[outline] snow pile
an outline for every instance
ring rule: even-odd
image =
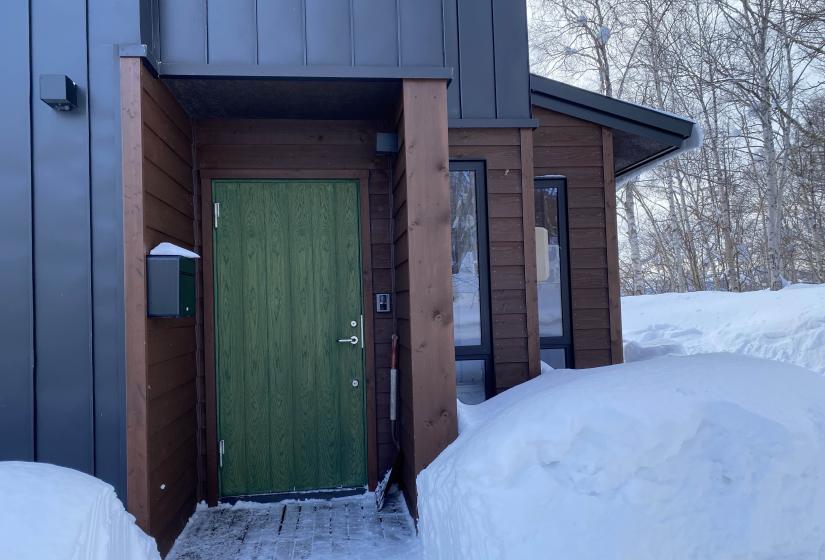
[[[796,366],[730,354],[712,354],[700,356],[670,357],[580,372],[560,371],[540,376],[474,408],[473,422],[418,478],[420,533],[426,558],[558,558],[584,560],[635,559],[813,559],[825,557],[825,400],[825,379]]]
[[[0,558],[19,560],[160,560],[155,542],[137,527],[133,516],[127,513],[111,486],[98,479],[73,470],[47,464],[16,462],[0,462]]]
[[[626,361],[638,361],[661,355],[677,355],[718,352],[732,352],[791,363],[825,374],[825,285],[794,285],[777,292],[765,291],[742,293],[704,292],[626,297],[622,299],[622,314]]]

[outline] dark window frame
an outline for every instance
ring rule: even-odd
[[[572,302],[570,282],[570,257],[567,191],[567,177],[535,177],[534,182],[534,191],[543,188],[555,188],[558,194],[557,205],[559,216],[560,267],[562,323],[562,335],[551,337],[540,336],[540,350],[549,349],[561,349],[565,351],[566,367],[570,369],[575,367],[574,360],[572,326]],[[539,306],[538,312],[542,311]]]
[[[481,336],[481,344],[469,346],[455,346],[455,355],[456,361],[475,360],[484,361],[485,366],[485,400],[495,396],[495,381],[492,337],[492,319],[490,277],[489,238],[487,203],[487,189],[486,160],[450,160],[449,171],[453,172],[470,171],[475,173],[476,203],[476,218],[478,237],[480,318]]]

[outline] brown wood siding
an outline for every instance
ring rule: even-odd
[[[500,392],[537,375],[539,371],[539,356],[538,352],[535,273],[534,230],[532,190],[532,138],[529,132],[516,129],[451,129],[449,133],[450,159],[484,161],[486,165],[492,332],[496,390]]]
[[[573,341],[575,366],[580,369],[622,362],[618,264],[618,246],[616,230],[616,199],[612,157],[612,136],[609,130],[595,124],[536,107],[533,114],[541,126],[533,132],[535,175],[564,175],[567,179]]]
[[[145,256],[158,243],[168,241],[197,251],[194,220],[191,123],[164,85],[148,72],[139,59],[124,59],[122,63],[123,97],[125,247],[127,316],[126,321],[128,397],[127,468],[129,479],[135,481],[128,489],[129,507],[145,530],[155,537],[162,554],[167,551],[193,511],[197,499],[196,438],[196,350],[195,319],[151,319],[146,317]]]
[[[367,378],[368,410],[375,411],[368,420],[373,423],[368,432],[369,471],[371,484],[391,466],[395,453],[389,422],[389,384],[390,346],[393,329],[392,314],[375,314],[374,293],[392,293],[390,222],[390,174],[388,157],[375,154],[375,133],[383,126],[378,122],[351,121],[238,119],[215,119],[195,122],[195,141],[199,172],[203,178],[217,172],[223,177],[250,178],[313,178],[352,177],[367,181],[366,199],[362,201],[362,213],[369,216],[363,237],[369,239],[368,270],[364,277],[364,285],[370,304],[365,306],[365,327],[372,325],[371,331]],[[208,361],[204,355],[204,367],[199,369],[199,385],[210,383],[206,376]],[[200,404],[200,414],[206,417],[206,406],[215,407],[210,399]],[[206,422],[201,422],[201,436],[209,445],[213,445],[206,433]],[[203,213],[205,221],[212,213],[207,207]],[[210,469],[215,472],[206,476],[216,477],[216,465]],[[211,335],[205,331],[205,341]],[[209,494],[213,502],[217,495]],[[209,463],[204,456],[202,462]]]
[[[401,474],[410,510],[417,515],[415,478],[457,435],[455,371],[452,307],[449,178],[449,156],[445,82],[430,80],[404,80],[403,97],[397,121],[400,149],[394,165],[393,204],[395,264],[395,297],[399,343],[399,433],[403,462]]]
[[[396,125],[399,141],[399,155],[394,161],[392,195],[392,238],[395,254],[393,271],[394,277],[394,298],[397,332],[399,336],[398,391],[398,424],[397,428],[398,440],[401,449],[402,470],[401,475],[410,507],[415,504],[415,493],[409,490],[415,487],[414,438],[414,418],[412,402],[412,383],[411,378],[412,366],[410,357],[412,344],[409,325],[410,318],[409,267],[408,256],[409,252],[407,232],[407,182],[405,153],[406,147],[404,132],[404,115],[402,102]]]

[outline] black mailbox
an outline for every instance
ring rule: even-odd
[[[191,317],[195,315],[195,260],[181,256],[165,255],[148,255],[147,260],[147,285],[148,317]]]

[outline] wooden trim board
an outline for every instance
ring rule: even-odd
[[[524,233],[525,298],[526,302],[527,335],[528,353],[528,374],[530,378],[540,375],[540,347],[539,330],[535,233],[535,219],[533,145],[533,129],[520,129],[521,149],[522,210],[522,218]]]
[[[121,58],[120,64],[123,206],[124,264],[124,314],[126,385],[126,449],[127,507],[144,531],[150,531],[147,384],[147,320],[145,280],[143,153],[141,88],[142,58]]]
[[[608,266],[608,295],[610,318],[610,334],[611,360],[613,364],[623,363],[623,347],[621,317],[620,275],[618,247],[617,204],[616,185],[614,167],[613,140],[612,129],[602,128],[602,143],[604,178],[606,227],[607,260]]]

